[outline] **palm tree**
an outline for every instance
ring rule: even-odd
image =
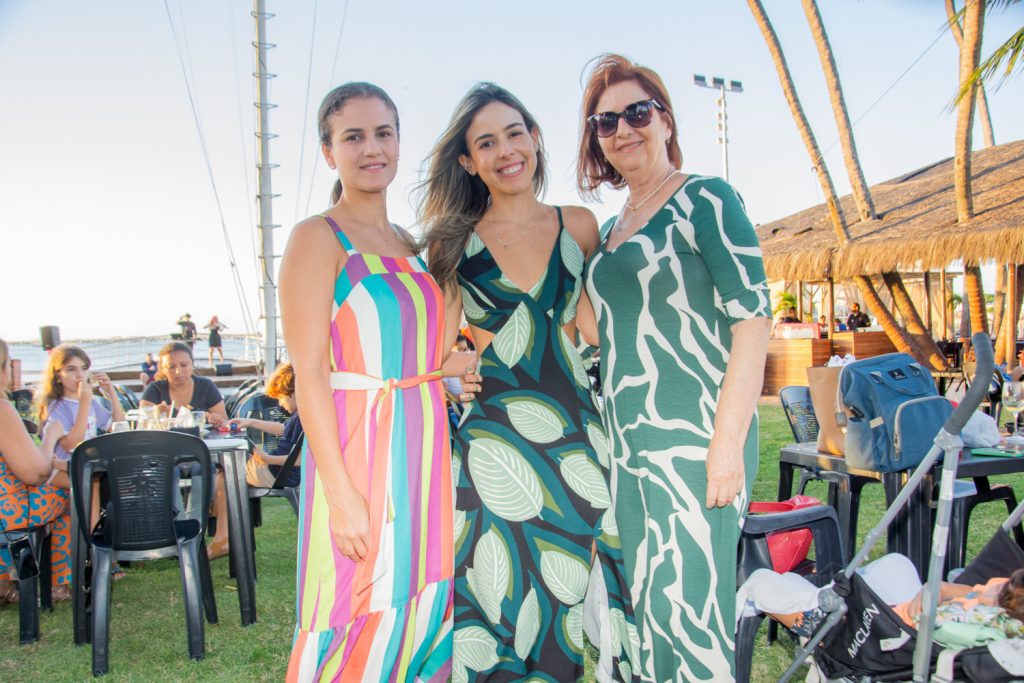
[[[985,147],[995,146],[994,132],[990,112],[988,106],[987,93],[982,80],[978,78],[978,88],[977,111],[981,123]],[[963,49],[963,32],[958,11],[956,10],[954,0],[945,0],[945,7],[950,30],[957,43],[959,49]]]
[[[997,48],[977,66],[966,81],[961,80],[961,85],[956,101],[958,102],[966,96],[968,89],[973,87],[983,82],[989,82],[1002,69],[1001,79],[1005,79],[1017,68],[1024,68],[1024,60],[1020,59],[1024,51],[1024,25]],[[992,0],[990,7],[1005,7],[1016,3],[1021,0]],[[964,14],[964,9],[958,14]]]
[[[838,131],[846,168],[861,221],[876,220],[876,215],[871,195],[859,159],[840,79],[828,36],[815,0],[802,0],[802,4],[821,62]],[[907,292],[900,274],[895,272],[884,273],[884,280],[911,336],[923,357],[935,368],[945,368],[947,364],[946,358],[932,338],[913,301]]]
[[[841,249],[849,242],[849,230],[839,202],[831,176],[825,164],[815,137],[802,107],[777,35],[759,0],[748,0],[748,4],[765,41],[777,71],[782,89],[823,190],[826,206]],[[897,349],[915,356],[919,361],[927,363],[910,336],[897,322],[892,314],[882,303],[869,277],[861,275],[852,278],[865,303],[876,315],[877,320]]]
[[[974,215],[971,181],[971,168],[972,134],[975,104],[979,82],[970,80],[978,67],[984,22],[985,0],[966,0],[963,15],[963,35],[960,44],[960,84],[967,89],[957,105],[957,121],[955,138],[954,183],[958,224],[968,222]],[[972,331],[989,333],[980,266],[964,264],[965,294],[969,303]]]

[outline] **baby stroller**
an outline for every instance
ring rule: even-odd
[[[819,607],[829,615],[799,652],[779,682],[787,682],[810,655],[828,680],[1007,681],[1024,679],[1024,670],[1010,672],[1003,666],[1017,658],[1014,652],[997,652],[1020,645],[1020,638],[968,649],[933,651],[933,635],[941,577],[945,559],[958,455],[963,444],[958,435],[987,392],[987,385],[976,381],[933,440],[932,447],[877,526],[869,532],[864,545],[835,579],[832,585],[819,593]],[[928,576],[923,591],[919,629],[910,627],[855,573],[942,454],[945,453]],[[1024,566],[1024,553],[1006,534],[1024,516],[1024,503],[1020,504],[977,558],[957,579],[961,583],[980,583],[997,576],[1008,576],[1013,570]],[[991,343],[987,336],[979,333],[972,339],[978,360],[976,376],[989,377],[994,366]]]

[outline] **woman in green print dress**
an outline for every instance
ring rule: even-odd
[[[658,74],[613,54],[598,60],[585,89],[582,112],[585,119],[578,164],[580,190],[592,194],[603,184],[630,190],[625,208],[601,230],[604,240],[588,263],[585,276],[590,303],[581,301],[578,325],[587,339],[595,321],[600,351],[605,423],[611,447],[613,501],[641,646],[640,661],[634,663],[643,681],[722,681],[734,678],[734,630],[736,554],[741,524],[758,459],[756,401],[761,389],[771,315],[763,263],[755,232],[734,189],[719,178],[683,175],[670,99]]]
[[[638,639],[629,609],[621,599],[626,590],[607,480],[607,443],[576,345],[574,321],[585,257],[598,245],[597,223],[591,213],[579,207],[550,207],[537,200],[545,182],[544,159],[538,125],[519,101],[504,89],[486,82],[473,88],[462,100],[431,154],[422,212],[431,272],[446,291],[449,324],[457,325],[463,313],[471,325],[486,389],[467,409],[454,440],[454,462],[457,481],[455,529],[456,584],[453,681],[577,681],[583,677],[583,627],[586,614],[599,628],[587,631],[601,651],[601,679],[632,680],[629,653],[636,650]]]

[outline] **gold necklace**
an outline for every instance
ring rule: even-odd
[[[501,246],[506,249],[520,242],[530,227],[529,223],[524,227],[523,227],[511,242],[505,242],[501,237],[499,233],[495,229],[495,237]]]
[[[642,199],[638,202],[634,204],[627,201],[627,206],[630,210],[635,211],[652,197],[674,176],[680,172],[673,168],[670,173],[649,193]]]

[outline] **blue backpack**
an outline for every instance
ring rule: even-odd
[[[837,398],[846,408],[848,413],[845,441],[845,457],[851,466],[875,471],[890,472],[914,468],[924,459],[937,433],[953,410],[948,400],[938,395],[934,381],[929,372],[908,354],[892,353],[853,362],[843,367],[839,377]]]

